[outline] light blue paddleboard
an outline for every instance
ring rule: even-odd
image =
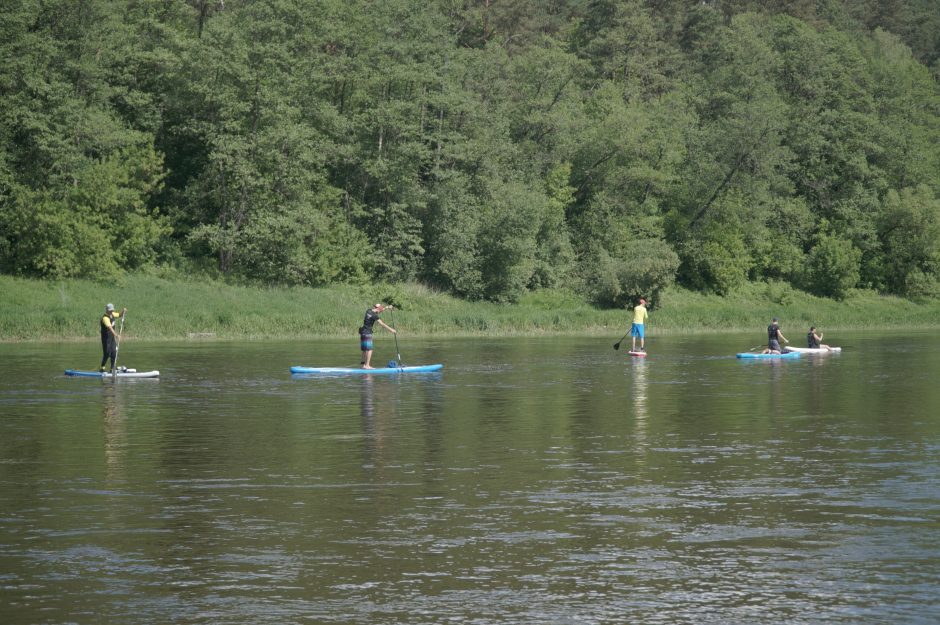
[[[411,373],[426,373],[439,371],[443,368],[443,364],[431,364],[431,365],[396,367],[386,367],[369,369],[345,367],[315,367],[293,366],[290,369],[292,374],[309,374],[332,375],[361,374],[388,374]]]
[[[789,352],[780,354],[743,352],[736,354],[736,357],[740,359],[792,359],[800,357],[800,352]]]

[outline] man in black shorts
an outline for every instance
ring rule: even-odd
[[[391,305],[376,304],[366,311],[363,323],[359,330],[360,338],[360,346],[362,353],[362,357],[361,364],[364,369],[370,369],[374,368],[370,364],[373,351],[373,327],[376,322],[381,326],[396,335],[396,330],[383,322],[379,316],[385,309],[394,309]]]
[[[778,320],[775,316],[767,329],[768,335],[768,347],[762,352],[765,353],[779,354],[783,352],[779,342],[781,339],[786,343],[790,342],[785,338],[780,331],[778,324]]]

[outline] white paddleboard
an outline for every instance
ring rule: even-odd
[[[160,376],[159,371],[153,371],[139,372],[135,369],[125,369],[117,371],[114,375],[109,372],[74,370],[70,369],[65,371],[65,375],[72,377],[104,378],[111,379],[112,377],[123,378],[155,378]]]
[[[812,348],[792,347],[788,346],[785,351],[792,352],[805,353],[810,354],[814,354],[818,353],[823,354],[834,352],[841,352],[842,348],[840,347],[831,347],[828,349],[816,348]]]

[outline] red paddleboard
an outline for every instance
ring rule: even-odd
[[[645,351],[628,351],[628,354],[635,357],[646,357],[647,355]]]

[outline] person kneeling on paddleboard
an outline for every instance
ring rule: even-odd
[[[645,321],[648,315],[646,306],[647,302],[644,298],[640,298],[639,303],[634,309],[634,315],[633,322],[631,326],[630,334],[632,338],[632,346],[631,351],[636,352],[636,339],[640,337],[640,351],[645,351]]]
[[[373,351],[373,327],[376,322],[382,327],[394,334],[397,333],[395,329],[390,327],[381,320],[379,316],[386,309],[393,309],[392,305],[386,306],[380,303],[375,305],[366,311],[363,323],[359,330],[360,338],[360,346],[362,353],[362,357],[361,364],[364,369],[370,369],[374,368],[370,364]]]
[[[809,330],[807,337],[808,348],[815,349],[831,350],[828,345],[821,344],[823,337],[822,333],[817,334],[815,326],[811,326]]]
[[[104,314],[100,320],[100,331],[103,354],[100,369],[101,373],[106,371],[105,366],[110,357],[111,365],[111,370],[113,371],[116,363],[118,342],[119,338],[114,328],[114,321],[127,313],[126,306],[120,313],[116,312],[113,304],[107,303]]]
[[[778,320],[775,316],[767,329],[768,335],[768,347],[761,353],[781,354],[783,351],[778,340],[782,340],[786,343],[790,342],[785,338],[780,331],[778,324]]]

